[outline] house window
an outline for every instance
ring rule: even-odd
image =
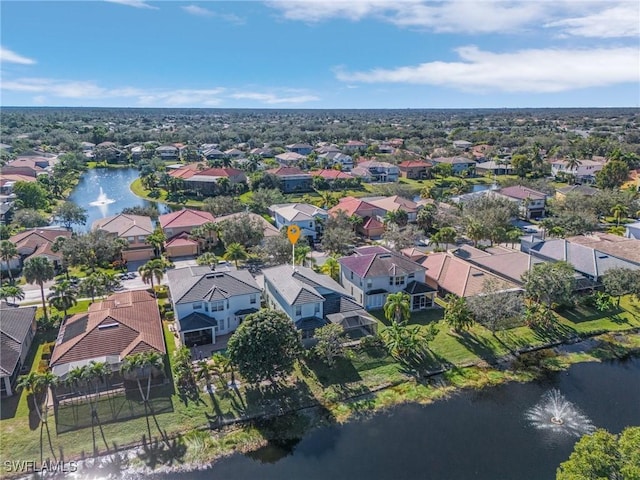
[[[395,285],[404,285],[405,283],[405,277],[403,276],[396,276],[394,280],[395,280]]]
[[[372,286],[372,279],[367,279],[367,287],[369,290]]]
[[[250,297],[250,304],[255,304],[257,300],[257,298],[255,294],[252,294]]]
[[[138,236],[138,242],[140,243],[144,243],[146,239],[146,236]]]
[[[320,312],[320,303],[317,303],[315,304],[314,313],[316,313],[316,314]]]
[[[413,279],[415,278],[415,274],[414,273],[410,273],[408,276],[409,279]]]
[[[394,283],[394,277],[392,276],[390,277],[389,278],[389,285],[393,285]]]
[[[295,315],[297,316],[301,316],[302,312],[302,306],[299,305],[295,307]]]
[[[219,311],[223,311],[225,308],[224,301],[213,301],[215,302],[211,302],[211,311],[214,312]]]
[[[196,303],[193,304],[193,309],[195,310],[203,308],[202,307],[202,303],[200,302]]]
[[[134,243],[135,239],[135,237],[134,236],[131,236],[127,237],[128,244],[129,243]]]
[[[350,272],[350,279],[353,280],[353,272]]]

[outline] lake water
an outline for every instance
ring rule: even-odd
[[[92,224],[95,220],[120,213],[125,207],[144,206],[154,203],[137,197],[130,189],[130,185],[138,176],[138,170],[133,168],[111,169],[91,169],[83,174],[78,184],[71,194],[69,199],[87,210],[87,222],[84,228],[75,228],[79,230],[90,230]],[[163,207],[160,212],[165,212]]]
[[[287,446],[271,446],[249,455],[237,454],[216,463],[208,469],[195,472],[154,475],[156,479],[230,480],[281,479],[327,480],[356,479],[379,480],[425,479],[444,480],[537,480],[554,479],[557,466],[567,459],[577,438],[566,433],[536,429],[525,416],[526,411],[535,406],[546,392],[556,388],[597,426],[618,434],[627,425],[640,425],[640,358],[624,361],[578,364],[564,372],[552,374],[542,380],[524,384],[510,384],[478,391],[465,391],[447,400],[425,406],[403,405],[368,419],[314,430],[299,441]]]

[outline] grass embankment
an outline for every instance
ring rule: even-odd
[[[406,402],[428,403],[446,396],[457,388],[478,388],[513,381],[526,381],[536,377],[542,369],[561,369],[578,362],[620,357],[640,349],[640,333],[614,333],[640,328],[640,305],[624,297],[619,311],[602,313],[584,309],[566,312],[559,319],[560,326],[552,331],[535,331],[523,326],[494,334],[478,325],[463,334],[455,334],[441,321],[442,310],[432,310],[413,315],[411,323],[424,326],[437,321],[439,332],[431,344],[425,370],[418,378],[382,351],[353,349],[331,369],[317,360],[302,360],[287,383],[273,388],[259,388],[244,384],[236,391],[225,388],[228,377],[211,381],[218,389],[211,395],[203,389],[196,395],[188,396],[174,389],[173,382],[156,389],[154,402],[164,411],[156,415],[160,428],[170,436],[200,428],[215,428],[215,437],[206,437],[205,445],[193,435],[184,437],[189,448],[181,452],[178,461],[203,461],[237,450],[246,450],[260,445],[275,434],[270,422],[261,422],[219,430],[219,426],[237,419],[263,417],[315,406],[312,418],[291,420],[295,427],[306,429],[321,423],[343,422],[352,417]],[[26,394],[22,392],[14,397],[17,406],[12,413],[5,401],[2,405],[3,420],[0,424],[0,439],[2,446],[2,460],[40,457],[39,431],[32,412],[30,425]],[[521,355],[510,370],[491,367],[486,362],[505,355],[511,350],[531,348],[580,334],[591,334],[604,331],[614,332],[596,338],[595,348],[583,353],[554,354],[550,351]],[[104,424],[103,429],[107,444],[120,446],[139,444],[148,427],[143,416]],[[53,435],[54,450],[64,447],[65,458],[91,453],[93,441],[92,428],[86,427]],[[139,395],[136,388],[123,397],[101,404],[100,417],[105,421],[110,417],[114,403],[140,410]],[[174,334],[164,324],[164,333],[169,353],[175,350]],[[96,442],[101,453],[106,453],[106,448],[96,428]],[[424,373],[446,369],[446,373],[427,379]],[[33,357],[33,365],[38,365],[42,351],[38,346]],[[151,421],[152,436],[160,436]]]

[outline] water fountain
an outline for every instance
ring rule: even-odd
[[[543,430],[549,430],[557,432],[564,433],[577,437],[593,432],[595,428],[590,419],[582,413],[555,388],[545,393],[537,404],[526,412],[526,417],[534,427]]]
[[[115,202],[115,200],[111,199],[110,200],[104,192],[102,187],[100,187],[100,191],[97,200],[89,203],[89,205],[93,206],[97,206],[99,207],[101,206],[110,204]]]

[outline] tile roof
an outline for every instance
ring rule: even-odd
[[[455,256],[468,261],[502,277],[512,281],[518,284],[522,284],[522,275],[531,269],[536,263],[543,263],[543,261],[535,258],[523,252],[502,247],[498,247],[490,248],[484,251],[478,249],[467,245],[463,245],[453,252]]]
[[[205,300],[210,301],[227,299],[234,296],[256,293],[260,293],[261,291],[251,274],[245,270],[214,271],[208,266],[191,266],[184,268],[169,270],[167,276],[172,299],[175,304],[191,303]]]
[[[166,353],[161,321],[156,299],[147,291],[140,290],[113,294],[102,301],[97,301],[90,306],[88,312],[77,314],[67,319],[61,327],[50,361],[52,367],[73,362],[108,356],[117,356],[121,359],[130,354],[146,351],[156,351],[162,354]]]
[[[325,302],[325,297],[318,290],[318,288],[323,288],[342,295],[348,295],[343,287],[327,275],[320,274],[307,267],[299,266],[293,268],[289,265],[281,265],[263,270],[265,281],[270,283],[280,294],[289,305],[299,305],[311,303]]]
[[[503,195],[508,197],[517,199],[522,200],[528,199],[541,200],[546,198],[546,194],[520,185],[515,185],[510,187],[506,187],[499,190],[497,192]]]
[[[596,194],[596,193],[600,191],[596,188],[585,185],[571,185],[557,189],[557,193],[558,192],[565,195],[570,194],[578,194],[588,196],[592,196]]]
[[[313,205],[301,203],[292,203],[290,204],[279,204],[273,205],[269,208],[273,213],[277,213],[288,221],[312,220],[317,216],[327,217],[327,211]]]
[[[409,213],[415,213],[418,209],[417,203],[397,195],[385,197],[364,197],[362,200],[387,211],[391,211],[404,210]]]
[[[208,222],[213,222],[214,218],[211,213],[192,209],[184,209],[177,211],[159,216],[158,221],[160,225],[163,229],[170,228],[175,228],[196,227]]]
[[[344,212],[349,216],[356,214],[361,210],[374,210],[378,207],[361,199],[349,196],[347,197],[341,198],[338,204],[330,209],[328,213],[333,214],[340,210]]]
[[[401,169],[406,168],[429,168],[433,166],[432,163],[420,160],[407,160],[398,164],[398,165]]]
[[[297,167],[286,167],[282,166],[274,169],[267,170],[267,174],[268,173],[281,177],[292,176],[303,175],[312,176],[308,173],[303,171]]]
[[[439,157],[431,159],[433,163],[455,164],[475,164],[475,161],[464,157]]]
[[[361,278],[370,277],[376,277],[402,275],[416,272],[423,271],[424,267],[414,262],[395,252],[385,249],[382,251],[378,250],[364,251],[360,249],[354,255],[340,258],[339,261],[341,265],[352,271]]]
[[[200,176],[215,177],[227,177],[243,176],[244,172],[241,170],[233,168],[207,168],[196,173]]]
[[[56,238],[60,236],[67,237],[71,237],[72,233],[64,228],[56,228],[52,229],[29,229],[11,236],[9,240],[19,248],[24,245],[28,245],[33,248],[36,248],[44,243],[50,242],[54,242]]]
[[[351,174],[337,170],[333,169],[324,169],[310,172],[313,176],[318,176],[324,178],[325,180],[348,179],[352,179],[354,178]]]
[[[22,353],[23,345],[32,327],[35,317],[37,308],[35,306],[19,308],[15,307],[9,307],[5,305],[0,306],[0,376],[9,376],[13,374]]]
[[[103,230],[121,237],[128,236],[153,234],[153,229],[152,222],[150,217],[146,216],[123,214],[106,217],[95,221],[91,228],[95,230]]]
[[[286,153],[279,154],[275,156],[276,159],[286,161],[299,161],[307,158],[306,157],[306,156],[299,154],[295,152],[284,152]]]
[[[439,287],[460,297],[468,297],[480,294],[485,290],[485,284],[487,280],[492,280],[496,282],[499,288],[503,290],[515,289],[519,287],[515,283],[505,280],[486,270],[477,267],[468,262],[454,256],[447,252],[431,253],[422,263],[426,270],[426,277],[433,282],[435,282]]]
[[[588,235],[569,237],[566,240],[572,243],[579,244],[596,249],[601,252],[607,253],[615,256],[619,258],[640,264],[640,240],[636,239],[622,237],[606,233],[601,233],[598,232]]]
[[[180,234],[173,237],[165,243],[165,248],[183,246],[187,246],[198,245],[198,242],[189,238],[189,235],[184,232]]]

